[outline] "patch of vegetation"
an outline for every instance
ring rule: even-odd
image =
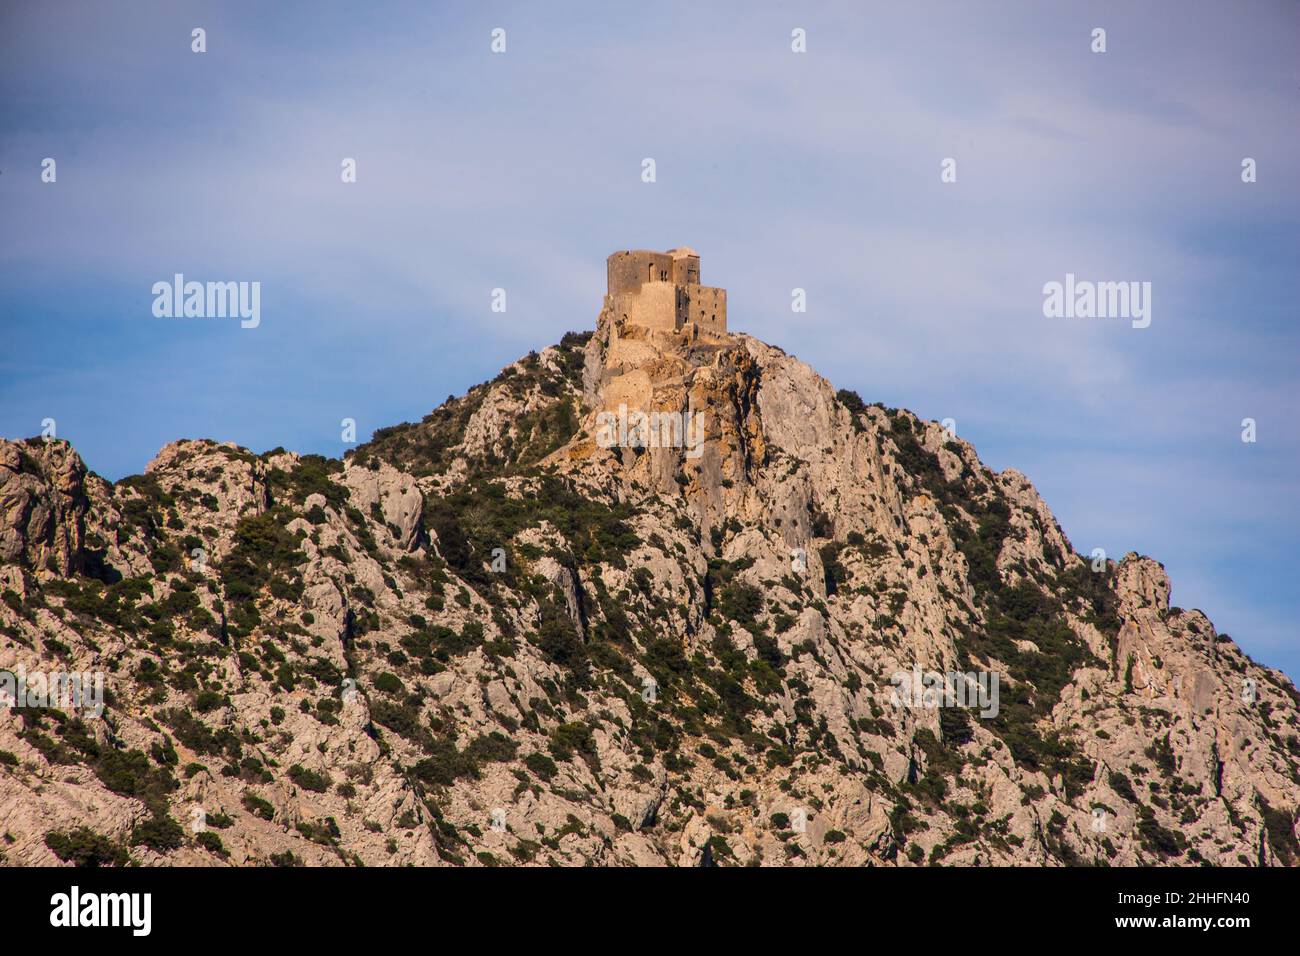
[[[155,766],[146,753],[133,749],[125,750],[105,749],[92,766],[97,777],[106,788],[117,794],[139,800],[156,816],[165,816],[167,809],[167,795],[176,789],[178,785],[170,770],[165,766]]]
[[[195,842],[200,846],[214,854],[223,857],[228,857],[229,853],[225,848],[218,834],[211,831],[203,831],[195,836]]]
[[[438,534],[438,546],[444,560],[459,576],[482,590],[498,582],[510,586],[517,583],[509,566],[506,574],[494,575],[488,569],[494,548],[506,546],[520,531],[548,522],[566,539],[572,553],[581,561],[625,567],[624,557],[641,543],[627,522],[633,511],[626,505],[610,506],[575,488],[570,481],[549,475],[538,478],[535,486],[518,497],[511,496],[503,483],[493,481],[465,486],[443,498],[431,498],[425,505],[425,525]]]
[[[535,775],[545,782],[549,782],[558,771],[557,763],[549,756],[539,751],[528,754],[524,761],[525,766]]]
[[[985,724],[1006,742],[1017,764],[1027,769],[1062,775],[1069,798],[1074,799],[1092,778],[1096,769],[1069,740],[1055,732],[1039,733],[1038,722],[1049,714],[1077,668],[1096,662],[1088,648],[1066,623],[1059,603],[1026,578],[1011,586],[1000,586],[990,591],[982,583],[977,593],[983,598],[986,627],[966,629],[957,643],[963,669],[974,671],[976,662],[994,659],[1004,662],[1009,680],[999,680],[999,713]],[[1039,651],[1019,649],[1024,640],[1032,643]]]
[[[69,831],[49,831],[44,838],[44,843],[59,859],[79,867],[88,868],[109,866],[124,867],[130,862],[129,852],[122,844],[87,827],[80,827]]]
[[[226,599],[232,611],[232,616],[241,633],[249,633],[259,620],[254,604],[262,590],[278,582],[283,586],[278,596],[291,599],[301,595],[302,583],[297,567],[305,560],[305,555],[299,548],[299,539],[285,530],[285,525],[293,517],[292,513],[277,508],[265,513],[243,517],[236,525],[233,546],[219,568]]]
[[[555,350],[559,368],[549,367],[536,352],[504,370],[491,382],[472,387],[463,397],[448,396],[446,402],[417,423],[405,423],[376,431],[371,440],[349,453],[362,466],[377,458],[419,477],[445,472],[458,456],[467,462],[473,475],[525,470],[568,441],[579,427],[572,398],[582,390],[583,349],[591,333],[567,333]],[[493,389],[505,389],[513,399],[529,401],[535,408],[518,417],[504,437],[502,456],[489,451],[482,455],[466,456],[461,449],[468,424]]]
[[[288,473],[275,467],[268,472],[268,482],[271,488],[273,500],[279,501],[283,497],[301,506],[305,504],[306,498],[313,494],[321,494],[330,506],[341,513],[350,498],[350,489],[334,480],[334,476],[342,474],[344,466],[342,461],[309,454],[301,457],[297,467]]]
[[[1182,833],[1165,828],[1156,820],[1150,808],[1140,807],[1137,831],[1143,848],[1164,859],[1180,856],[1184,853],[1187,845],[1186,839]]]
[[[850,413],[853,426],[856,432],[861,433],[866,430],[860,419],[865,414],[867,406],[855,390],[841,389],[835,394],[837,399]]]
[[[514,456],[514,466],[518,469],[525,469],[537,463],[568,442],[579,431],[579,422],[572,400],[560,400],[520,416],[514,424],[519,438],[510,447],[517,450]]]
[[[247,791],[243,796],[242,801],[244,808],[254,815],[268,821],[274,820],[274,808],[271,803],[251,791]]]
[[[448,787],[461,777],[476,779],[480,776],[481,765],[490,762],[512,760],[518,744],[496,731],[476,738],[469,743],[463,751],[458,751],[451,741],[444,739],[431,741],[426,748],[430,755],[422,759],[411,768],[413,775],[424,783]]]
[[[179,824],[168,815],[158,815],[139,824],[132,831],[129,842],[136,847],[141,845],[160,853],[166,853],[179,848],[184,842],[183,832]]]
[[[299,764],[293,764],[289,770],[289,777],[297,785],[312,792],[323,793],[327,791],[332,783],[328,775],[308,769]]]

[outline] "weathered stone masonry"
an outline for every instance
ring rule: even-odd
[[[674,331],[693,325],[699,334],[726,335],[726,290],[700,285],[700,257],[692,248],[682,247],[663,253],[644,250],[619,251],[607,258],[608,286],[605,307],[616,318],[644,328]]]

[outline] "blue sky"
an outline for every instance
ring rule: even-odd
[[[94,469],[110,479],[137,472],[170,439],[198,437],[340,455],[340,419],[356,418],[359,433],[419,416],[528,351],[594,324],[604,286],[604,256],[619,248],[696,247],[706,282],[729,289],[729,324],[797,354],[838,386],[933,419],[951,417],[992,468],[1016,467],[1034,481],[1078,550],[1143,551],[1167,564],[1177,605],[1200,608],[1260,661],[1299,676],[1300,254],[1300,5],[1252,3],[625,4],[51,3],[0,7],[0,436],[33,436],[49,416]],[[153,318],[151,285],[179,271],[194,279],[261,281],[263,323]],[[1152,282],[1152,323],[1043,317],[1042,285],[1070,273],[1095,280]],[[357,159],[358,182],[340,182],[342,158]],[[57,159],[57,183],[40,182],[42,158]],[[807,289],[808,312],[791,313],[792,288]],[[207,30],[207,53],[190,52],[192,28]],[[1258,182],[1241,182],[1242,157],[1257,160]],[[807,54],[790,52],[793,28],[807,30]],[[495,287],[507,289],[508,312],[489,311]],[[494,27],[506,29],[506,53],[488,51]],[[956,159],[957,182],[940,183],[940,162]],[[1258,442],[1240,441],[1244,417],[1257,420]],[[642,158],[656,159],[657,182],[641,182]],[[1090,51],[1093,28],[1106,29],[1106,53]]]

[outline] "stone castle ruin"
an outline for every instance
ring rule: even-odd
[[[607,336],[600,384],[604,410],[622,415],[647,413],[690,414],[689,403],[684,384],[692,367],[706,361],[709,351],[726,348],[731,338],[727,331],[726,290],[700,285],[700,257],[693,249],[682,247],[663,253],[644,250],[618,251],[607,257],[608,288],[598,326]]]
[[[726,290],[700,285],[700,257],[692,248],[682,247],[664,253],[642,250],[619,251],[607,258],[607,292],[605,308],[616,319],[643,328],[676,332],[686,329],[700,336],[726,336]]]

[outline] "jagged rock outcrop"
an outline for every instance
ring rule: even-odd
[[[1077,554],[1025,475],[987,470],[971,446],[934,423],[836,391],[797,359],[752,338],[637,329],[602,314],[597,330],[531,355],[416,423],[384,429],[342,461],[193,440],[167,445],[142,475],[110,485],[90,476],[67,445],[0,442],[0,670],[103,672],[109,690],[102,719],[62,700],[0,711],[0,846],[5,862],[682,865],[1159,864],[1293,865],[1299,862],[1300,722],[1293,682],[1252,662],[1199,612],[1174,608],[1164,568],[1136,554],[1099,565]],[[899,691],[913,671],[997,676],[996,695],[941,707]],[[636,444],[626,418],[657,413],[654,441]]]
[[[81,568],[85,513],[87,509],[86,470],[80,458],[65,441],[39,440],[23,443],[0,440],[0,561],[20,564],[28,568],[66,575]]]

